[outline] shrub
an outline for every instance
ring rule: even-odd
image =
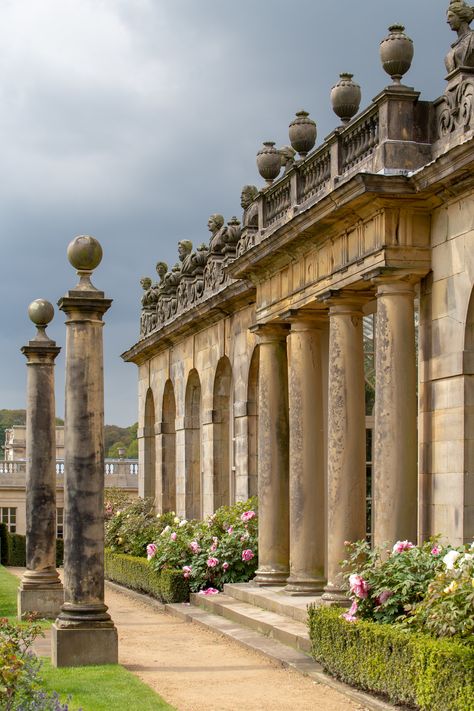
[[[170,525],[166,526],[156,538],[149,542],[148,553],[151,567],[161,574],[165,570],[179,569],[184,578],[188,580],[191,591],[197,591],[212,587],[221,590],[225,583],[249,581],[253,576],[258,565],[257,546],[257,526],[256,501],[253,499],[230,506],[222,507],[205,521],[189,521],[175,517]]]
[[[189,587],[186,580],[184,580],[181,571],[165,571],[160,575],[150,566],[145,558],[115,553],[106,549],[105,554],[105,574],[107,579],[118,583],[128,588],[147,594],[164,602],[183,602],[189,600]]]
[[[9,533],[10,545],[8,565],[12,566],[23,567],[26,565],[26,536],[14,533]]]
[[[363,689],[388,696],[393,703],[412,705],[424,711],[472,711],[474,694],[474,647],[452,640],[440,640],[396,626],[361,620],[354,624],[345,621],[337,608],[309,606],[309,624],[313,656],[327,671],[345,682]]]
[[[123,508],[116,509],[115,514],[105,521],[105,544],[110,550],[135,556],[146,557],[146,545],[160,534],[163,529],[173,521],[174,513],[163,514],[156,517],[154,506],[154,500],[149,498],[145,499],[138,498]],[[113,507],[113,503],[109,504]]]
[[[7,524],[3,523],[0,523],[0,564],[4,566],[8,565],[9,553],[9,536]]]

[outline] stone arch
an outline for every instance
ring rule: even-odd
[[[162,512],[176,511],[176,432],[175,428],[176,412],[176,403],[173,385],[171,380],[166,380],[163,396],[162,417]]]
[[[186,518],[191,519],[201,518],[202,514],[201,491],[201,383],[197,372],[194,368],[189,374],[185,394],[185,512]]]
[[[249,369],[248,382],[247,408],[248,416],[248,492],[249,496],[256,496],[258,492],[258,392],[259,356],[259,346],[257,345],[253,351]]]
[[[463,539],[466,543],[471,541],[474,537],[474,415],[472,403],[474,403],[474,287],[470,296],[466,319],[464,342],[464,450],[464,499],[463,522]]]
[[[148,388],[145,401],[144,424],[144,475],[143,496],[155,499],[156,493],[156,453],[155,444],[155,407],[152,389]]]
[[[231,504],[235,490],[235,482],[233,482],[232,455],[232,422],[231,411],[232,369],[229,359],[225,356],[218,361],[214,380],[213,395],[213,486],[214,510],[222,506]]]

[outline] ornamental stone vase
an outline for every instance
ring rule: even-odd
[[[273,183],[274,179],[278,177],[281,169],[281,157],[279,152],[275,147],[275,143],[270,141],[265,141],[263,146],[257,154],[257,166],[260,174],[270,186]]]
[[[400,25],[393,25],[389,27],[389,34],[380,44],[380,56],[384,70],[390,75],[394,84],[399,84],[402,77],[410,68],[414,53],[413,41],[404,33],[404,26]]]
[[[317,130],[316,124],[309,116],[308,112],[302,110],[295,113],[296,117],[289,125],[289,136],[292,148],[299,153],[302,158],[306,156],[308,152],[312,150],[316,142]]]
[[[340,79],[337,83],[331,90],[331,100],[333,111],[341,120],[343,124],[348,123],[357,113],[359,109],[361,98],[361,90],[359,85],[352,81],[353,74],[348,73],[340,73]]]

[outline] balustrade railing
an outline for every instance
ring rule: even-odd
[[[329,146],[324,146],[318,150],[306,161],[301,166],[298,172],[298,184],[297,195],[298,203],[301,204],[311,199],[320,192],[327,186],[331,176],[331,158]]]
[[[341,143],[342,155],[341,168],[343,174],[356,166],[372,154],[378,143],[378,139],[379,117],[377,107],[369,113],[364,115],[344,132],[341,136]]]
[[[113,478],[117,481],[112,485],[119,485],[120,480],[129,480],[138,476],[138,460],[132,460],[118,459],[112,460],[105,460],[104,467],[104,474],[106,478],[106,485],[108,485],[107,479]],[[7,485],[10,478],[16,483],[26,475],[26,460],[12,461],[0,460],[0,485]],[[64,460],[56,460],[55,469],[57,478],[60,480],[64,479],[65,467]]]

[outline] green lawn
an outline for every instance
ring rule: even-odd
[[[120,665],[111,665],[57,669],[52,667],[49,659],[44,658],[41,674],[47,691],[58,691],[63,702],[70,696],[72,697],[69,706],[72,711],[107,711],[140,709],[140,711],[174,711],[173,707],[166,703],[149,687]],[[0,617],[6,617],[17,622],[17,590],[20,580],[4,567],[0,565]],[[50,622],[44,621],[45,627],[50,626]]]

